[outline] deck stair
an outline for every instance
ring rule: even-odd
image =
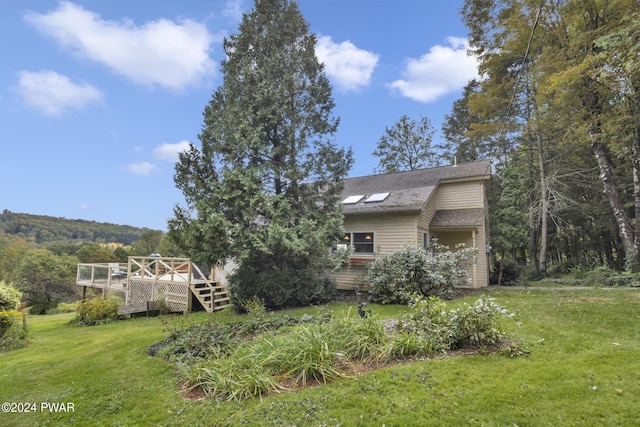
[[[191,284],[191,289],[194,296],[195,296],[206,311],[211,312],[219,310],[226,307],[229,303],[229,298],[228,293],[225,287],[221,286],[214,282],[210,282],[197,282]]]

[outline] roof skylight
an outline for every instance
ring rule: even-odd
[[[358,203],[361,199],[365,197],[365,195],[352,195],[354,196],[349,196],[342,201],[343,204],[354,204]]]
[[[386,192],[382,193],[377,193],[373,194],[366,199],[364,203],[375,202],[381,202],[385,200],[390,194],[390,192]]]

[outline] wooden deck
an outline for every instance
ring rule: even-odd
[[[110,291],[123,292],[127,306],[141,306],[150,301],[156,301],[163,300],[172,311],[190,312],[199,305],[206,311],[211,312],[227,307],[230,300],[227,288],[211,280],[195,265],[187,258],[149,257],[129,257],[127,265],[119,264],[78,264],[76,285],[83,286],[83,298],[87,288],[103,289],[103,295]]]

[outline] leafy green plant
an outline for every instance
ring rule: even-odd
[[[223,323],[217,322],[202,323],[180,328],[171,328],[168,337],[161,343],[155,346],[150,352],[166,359],[182,363],[189,363],[195,359],[204,359],[215,355],[222,356],[231,352],[248,337],[279,329],[283,327],[295,325],[301,322],[308,322],[308,320],[295,318],[285,313],[272,316],[257,316],[247,315],[244,320]]]
[[[242,303],[242,308],[247,314],[255,316],[262,316],[266,313],[266,309],[264,299],[255,296],[247,299]]]
[[[117,308],[123,304],[122,299],[115,297],[111,297],[107,299],[95,298],[82,301],[80,304],[76,313],[76,318],[75,322],[80,325],[87,326],[108,323],[117,319]]]
[[[496,303],[494,299],[483,296],[472,305],[465,304],[464,306],[450,311],[451,324],[453,328],[454,340],[453,346],[458,348],[461,347],[472,347],[479,348],[485,346],[493,345],[501,341],[505,337],[500,325],[500,319],[514,317],[513,313]]]

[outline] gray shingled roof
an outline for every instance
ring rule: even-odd
[[[460,179],[477,177],[481,178],[490,174],[490,162],[486,160],[458,164],[457,166],[447,166],[394,173],[357,177],[345,179],[344,184],[343,199],[349,196],[361,195],[368,196],[373,194],[389,192],[390,194],[386,199],[380,202],[365,202],[366,197],[357,203],[343,205],[343,211],[345,215],[368,213],[419,211],[428,199],[439,182],[446,180]]]
[[[484,208],[471,208],[469,209],[441,210],[436,211],[434,216],[429,225],[430,228],[443,227],[453,227],[476,226],[482,226],[484,222]]]

